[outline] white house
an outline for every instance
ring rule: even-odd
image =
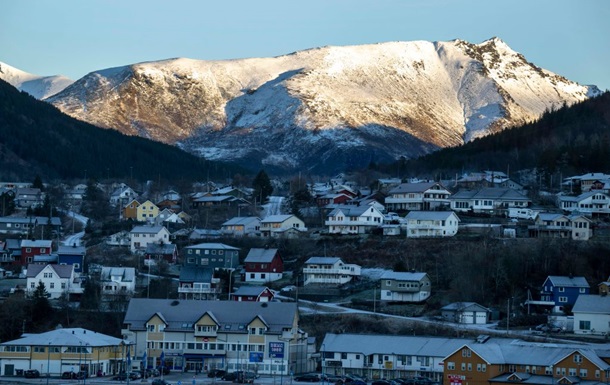
[[[544,237],[571,238],[574,240],[589,240],[592,235],[591,220],[582,215],[571,215],[567,216],[559,213],[539,213],[533,225],[528,226],[528,229],[530,237]]]
[[[454,212],[450,211],[411,211],[405,218],[408,238],[433,237],[450,237],[455,235],[458,230],[458,225],[460,220]]]
[[[294,215],[271,215],[261,220],[261,227],[260,229],[262,236],[269,237],[279,237],[284,236],[288,230],[292,230],[288,233],[296,232],[301,233],[308,231],[303,221]]]
[[[424,182],[420,183],[404,183],[392,189],[388,192],[389,196],[385,199],[385,203],[387,210],[429,210],[444,206],[449,206],[449,198],[451,194],[446,188],[439,183],[435,182]]]
[[[328,228],[329,234],[362,234],[367,233],[383,224],[384,215],[377,209],[371,206],[343,206],[333,209],[328,215],[325,224]]]
[[[473,302],[455,302],[441,308],[441,314],[443,319],[447,321],[466,324],[487,324],[491,310]]]
[[[169,239],[169,231],[163,226],[144,226],[137,226],[132,229],[130,233],[130,250],[133,252],[145,250],[149,243],[171,243]]]
[[[506,210],[513,207],[517,208],[528,207],[531,202],[526,196],[515,190],[508,188],[484,188],[476,190],[460,190],[449,198],[452,210],[459,212],[467,212],[471,211],[477,213],[493,213],[499,210]]]
[[[563,195],[559,196],[559,207],[566,212],[572,212],[577,211],[588,216],[604,214],[610,214],[610,195],[594,190],[580,194],[577,196],[565,196]]]
[[[74,265],[38,264],[30,264],[27,266],[26,281],[26,289],[28,296],[31,296],[40,282],[43,283],[50,299],[55,299],[59,298],[64,294],[82,294],[83,290],[80,279],[74,273]]]
[[[220,231],[223,235],[240,236],[254,235],[259,233],[261,226],[261,222],[260,218],[256,217],[235,217],[221,224],[221,229]]]
[[[610,335],[610,296],[580,294],[578,297],[572,309],[574,317],[574,334]]]
[[[135,268],[129,267],[103,267],[100,276],[100,281],[102,292],[105,296],[122,295],[132,296],[135,291],[136,279]]]
[[[403,272],[385,271],[380,278],[381,287],[380,294],[380,300],[385,301],[412,302],[422,302],[429,298],[431,294],[431,281],[427,273],[419,272]]]
[[[138,198],[138,194],[129,186],[123,184],[123,185],[119,187],[111,193],[110,198],[110,204],[113,206],[123,206],[127,203],[133,200]]]
[[[312,284],[333,285],[333,286],[342,285],[349,282],[355,277],[359,277],[361,274],[361,268],[359,265],[351,264],[345,264],[339,257],[310,257],[305,263],[303,268],[304,280],[304,285]]]

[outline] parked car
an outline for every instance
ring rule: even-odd
[[[163,379],[155,379],[152,381],[152,385],[172,385],[169,382]]]
[[[225,374],[221,376],[221,379],[225,381],[232,381],[236,379],[237,377],[237,372],[226,372]]]
[[[24,377],[27,378],[36,378],[40,377],[40,373],[38,370],[34,369],[29,369],[31,370],[25,370],[24,373]]]
[[[313,373],[309,373],[300,375],[294,377],[293,380],[299,382],[320,382],[321,380],[321,376],[317,374]]]
[[[226,371],[221,369],[211,369],[210,371],[209,369],[207,376],[210,378],[222,378],[226,373]]]
[[[127,378],[127,373],[120,373],[112,377],[112,380],[117,381],[125,381]]]

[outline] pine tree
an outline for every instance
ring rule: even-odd
[[[253,197],[255,201],[258,200],[261,204],[266,201],[268,197],[272,194],[273,190],[270,180],[268,176],[264,170],[261,170],[256,176],[253,181],[252,186],[254,190]]]

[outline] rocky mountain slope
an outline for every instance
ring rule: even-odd
[[[532,64],[496,37],[480,44],[473,44],[459,40],[447,42],[394,42],[358,46],[317,48],[278,57],[217,61],[177,59],[137,64],[93,72],[47,100],[68,114],[102,127],[115,128],[126,134],[137,135],[176,145],[207,158],[238,161],[254,168],[261,166],[286,170],[303,169],[333,171],[403,157],[412,158],[444,147],[455,146],[490,133],[537,119],[545,110],[581,101],[600,92],[595,86],[582,86]]]
[[[8,65],[0,61],[0,79],[4,80],[18,89],[27,93],[38,99],[43,99],[53,95],[59,92],[74,82],[74,81],[62,75],[48,76],[40,76],[28,73]]]

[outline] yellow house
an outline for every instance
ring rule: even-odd
[[[136,209],[137,214],[136,220],[142,222],[152,222],[159,214],[159,208],[154,203],[149,200],[147,200],[140,204]]]
[[[295,303],[186,300],[177,300],[132,298],[125,316],[124,324],[126,328],[122,332],[125,339],[134,342],[134,359],[142,360],[146,354],[148,367],[158,367],[163,356],[163,365],[173,370],[186,370],[190,371],[216,369],[255,371],[260,374],[287,374],[299,371],[306,367],[307,355],[307,334],[300,330],[298,324],[298,310]]]
[[[41,376],[61,376],[62,373],[69,372],[77,373],[83,371],[87,372],[90,376],[117,373],[123,370],[128,351],[132,351],[128,341],[106,335],[82,328],[73,328],[69,329],[58,329],[39,334],[28,334],[19,339],[6,342],[0,344],[0,376],[11,376],[20,375],[24,370],[35,369],[39,371]]]

